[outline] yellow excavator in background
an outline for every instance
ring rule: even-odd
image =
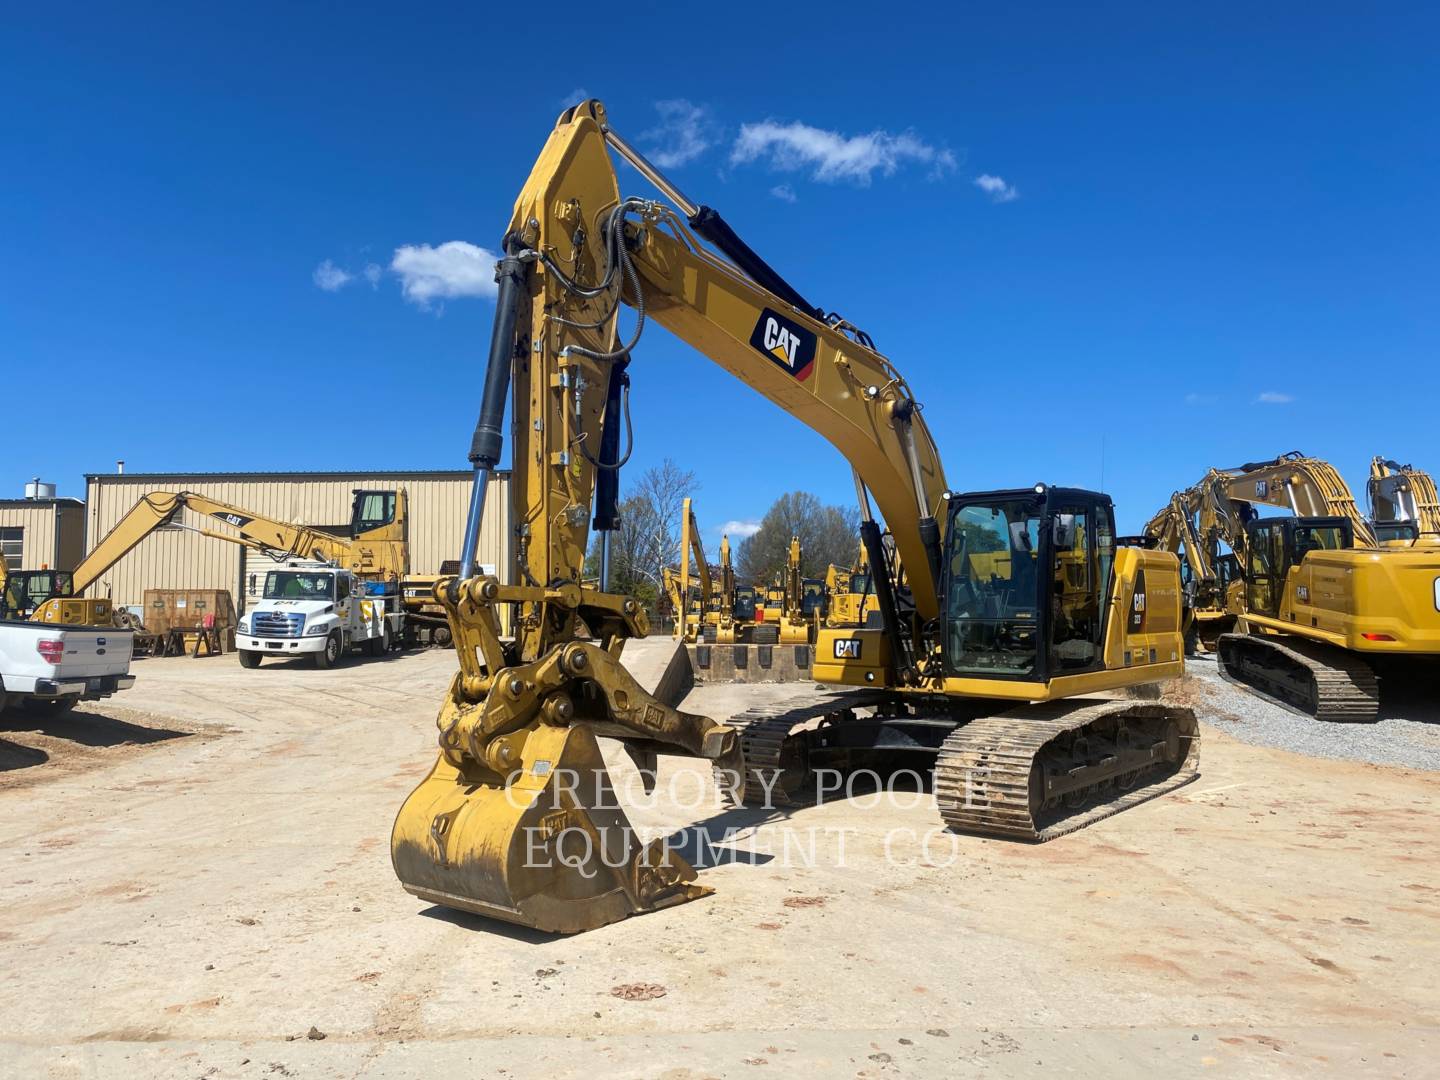
[[[707,619],[702,629],[702,640],[708,644],[747,644],[756,625],[757,606],[759,602],[757,591],[753,586],[738,585],[733,567],[731,546],[727,534],[722,536],[719,551],[719,583],[716,593],[716,618],[712,621]]]
[[[853,568],[839,567],[832,563],[828,569],[825,585],[828,594],[824,622],[826,627],[863,627],[869,624],[872,614],[877,613],[875,593],[873,589],[867,550],[862,542],[859,546],[856,564]]]
[[[690,643],[698,641],[704,625],[718,620],[718,612],[711,612],[714,598],[710,568],[705,556],[701,535],[693,510],[692,498],[684,497],[682,506],[680,569],[663,568],[664,586],[675,614],[674,636]],[[694,578],[691,572],[693,556]]]
[[[1185,602],[1184,628],[1187,653],[1215,651],[1220,635],[1233,629],[1239,602],[1238,592],[1240,588],[1237,556],[1220,548],[1223,532],[1218,526],[1211,489],[1203,483],[1176,494],[1145,526],[1143,535],[1159,549],[1175,553],[1180,560],[1182,589]]]
[[[1194,508],[1199,524],[1180,540],[1197,589],[1194,602],[1220,608],[1234,621],[1233,632],[1219,634],[1217,645],[1222,674],[1287,707],[1322,720],[1370,722],[1377,718],[1379,697],[1376,663],[1418,661],[1431,670],[1440,658],[1440,548],[1381,546],[1341,475],[1327,463],[1293,451],[1272,460],[1209,471],[1199,484],[1173,498],[1170,507]],[[1237,578],[1230,583],[1216,569],[1226,546],[1234,556]],[[1150,524],[1163,534],[1163,521],[1186,516],[1181,510],[1163,511]],[[1260,517],[1257,505],[1289,510],[1289,516]],[[1397,678],[1406,679],[1417,673],[1403,664],[1391,664]]]
[[[470,458],[475,475],[458,575],[435,586],[453,628],[459,669],[440,707],[438,760],[399,810],[390,840],[393,866],[404,887],[420,899],[550,931],[575,932],[704,896],[692,866],[664,839],[642,844],[616,800],[596,736],[617,736],[652,785],[658,751],[709,758],[721,789],[744,803],[795,804],[817,798],[817,768],[933,763],[940,816],[952,830],[1041,841],[1095,821],[1195,778],[1198,730],[1191,710],[1107,694],[1182,674],[1178,563],[1172,554],[1117,545],[1111,499],[1091,491],[1043,486],[965,494],[949,489],[934,440],[906,380],[863,331],[809,303],[708,208],[692,204],[609,126],[603,107],[592,99],[563,113],[521,191],[502,243],[494,328]],[[599,529],[602,556],[615,518],[631,353],[654,321],[830,441],[855,467],[883,628],[821,630],[816,648],[815,679],[850,689],[790,708],[753,708],[724,723],[674,709],[641,688],[619,660],[626,640],[647,633],[638,601],[582,583],[589,528]],[[475,572],[479,526],[492,471],[499,466],[507,402],[512,410],[516,584]],[[611,148],[657,186],[669,202],[621,197]],[[888,524],[909,588],[888,571],[870,500]],[[501,607],[516,609],[514,639],[501,639]],[[620,307],[635,310],[634,328],[620,336]]]
[[[1377,456],[1372,460],[1368,487],[1370,522],[1378,540],[1383,544],[1394,542],[1409,544],[1417,541],[1427,545],[1440,545],[1440,498],[1433,478],[1425,471]]]
[[[825,598],[824,581],[805,577],[802,570],[803,550],[799,536],[792,536],[787,555],[787,563],[781,581],[781,603],[777,620],[779,643],[783,645],[808,645],[815,643],[825,610]]]
[[[356,490],[352,506],[352,519],[346,537],[311,527],[280,521],[194,492],[149,492],[142,497],[71,573],[17,570],[7,574],[4,595],[5,616],[66,625],[108,625],[116,615],[108,598],[84,596],[112,566],[153,533],[165,527],[186,528],[205,536],[265,552],[280,562],[292,559],[318,560],[349,569],[362,580],[399,588],[402,578],[416,596],[406,602],[418,610],[432,603],[434,578],[408,578],[407,503],[405,491]],[[231,531],[183,525],[181,515],[185,509],[229,527]]]

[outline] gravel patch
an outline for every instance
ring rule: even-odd
[[[1213,657],[1186,657],[1186,677],[1165,687],[1164,700],[1193,707],[1201,721],[1241,741],[1316,757],[1440,771],[1440,704],[1427,689],[1404,694],[1382,688],[1381,719],[1373,724],[1323,723],[1292,713],[1223,680]]]

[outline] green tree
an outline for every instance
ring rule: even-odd
[[[830,563],[846,566],[853,565],[857,554],[859,517],[857,511],[824,504],[813,494],[801,491],[788,493],[779,497],[766,513],[757,532],[742,541],[736,554],[737,578],[742,583],[769,583],[786,567],[791,536],[800,537],[802,575],[809,577],[823,577]]]

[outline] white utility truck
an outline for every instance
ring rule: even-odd
[[[134,685],[135,678],[129,674],[134,634],[129,630],[92,626],[78,626],[8,620],[0,622],[0,711],[11,705],[24,705],[27,709],[67,712],[82,700],[98,700]]]
[[[241,664],[248,669],[258,667],[264,657],[292,657],[308,653],[318,668],[331,668],[349,649],[362,646],[373,656],[381,656],[402,638],[404,615],[397,585],[358,580],[350,571],[328,563],[294,560],[267,572],[262,598],[245,612],[237,625],[236,642]]]

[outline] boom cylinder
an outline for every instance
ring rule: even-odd
[[[468,456],[473,468],[472,487],[461,554],[458,580],[464,580],[474,575],[477,545],[490,477],[499,462],[503,444],[502,426],[506,404],[510,393],[511,371],[519,309],[525,293],[525,264],[518,254],[510,253],[498,262],[495,275],[498,286],[496,309],[480,411]]]

